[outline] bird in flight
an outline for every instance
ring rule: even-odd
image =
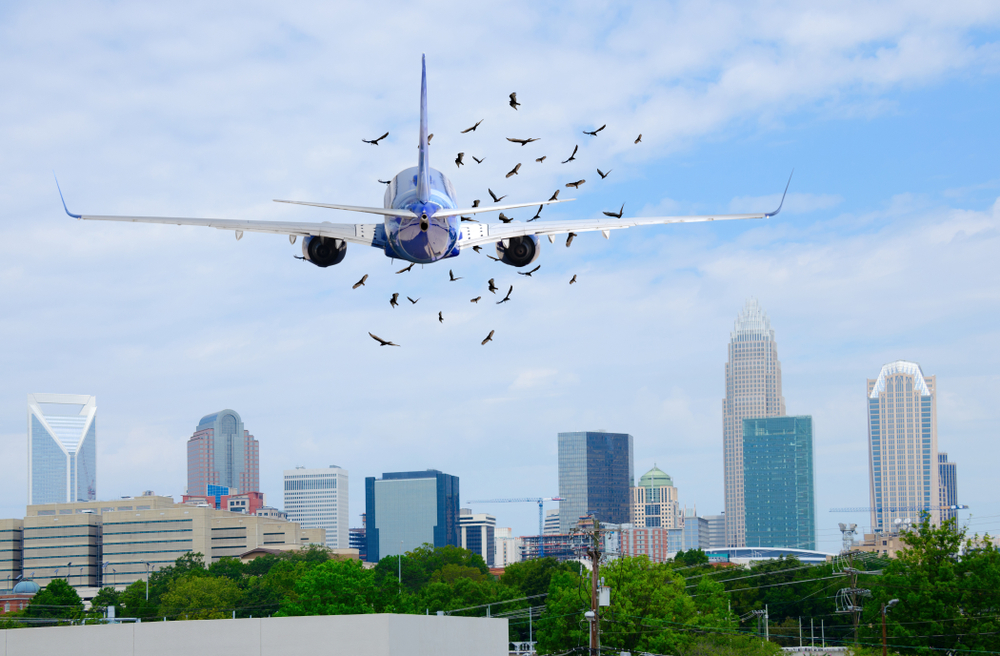
[[[380,343],[380,346],[401,346],[399,345],[387,340],[383,340],[383,339],[369,332],[369,334],[372,338]]]
[[[478,208],[480,204],[480,200],[479,199],[475,199],[473,202],[472,208]]]
[[[572,187],[578,189],[580,185],[584,184],[587,180],[582,179],[575,182],[565,184],[566,187]]]
[[[475,160],[477,164],[481,164],[485,159],[485,158],[480,159],[475,157],[476,156],[472,156],[474,160]]]
[[[459,167],[464,164],[463,157],[464,159],[464,152],[459,152],[455,160],[456,166],[457,167]]]
[[[427,143],[429,144],[431,141],[434,135],[435,134],[431,133],[427,136]]]
[[[507,217],[502,211],[497,218],[503,223],[511,223],[514,219]]]
[[[483,121],[484,120],[480,120],[477,122],[471,127],[461,131],[460,134],[465,134],[476,130],[478,127]]]
[[[361,140],[365,143],[367,143],[378,146],[380,141],[384,139],[390,134],[387,132],[379,137],[373,140]]]
[[[513,287],[511,285],[506,295],[501,301],[497,302],[497,304],[501,304],[509,301]]]
[[[547,157],[548,156],[543,156],[541,157],[536,159],[535,161],[539,163],[543,163]]]
[[[472,247],[475,252],[480,253],[481,253],[482,249],[482,247],[477,245]]]
[[[397,301],[399,294],[400,293],[393,293],[390,300],[390,305],[394,308],[398,306],[398,302]]]
[[[638,144],[640,143],[642,138],[642,134],[640,133],[636,139],[635,138],[634,144]]]
[[[606,172],[602,172],[598,167],[597,171],[601,177],[601,179],[605,179],[610,173],[611,171],[609,168],[609,171],[605,173]]]
[[[495,332],[495,330],[491,330],[487,337],[482,341],[481,345],[485,345],[487,343],[492,341],[493,336]]]
[[[577,282],[577,276],[578,275],[574,274],[569,282],[570,286],[571,285]]]
[[[499,202],[505,198],[506,198],[506,195],[498,197],[494,193],[491,189],[488,188],[488,191],[494,202]]]
[[[443,325],[443,313],[440,311],[439,310],[438,317],[439,323],[442,323]]]
[[[603,214],[610,217],[621,219],[623,214],[624,202],[618,213],[609,212],[607,211],[603,211]]]
[[[481,301],[481,296],[478,296],[470,300],[470,302],[479,304],[478,303],[480,299]]]
[[[517,273],[524,276],[531,277],[533,273],[537,272],[540,268],[540,265],[537,265],[535,268],[530,271],[524,272],[518,271]]]
[[[449,270],[449,273],[450,281],[455,281],[460,280],[463,278],[461,277],[455,277],[452,270]]]
[[[478,223],[479,221],[470,217],[465,217],[464,216],[460,217],[461,222],[462,221],[471,222],[476,222]]]
[[[549,201],[553,201],[557,200],[560,190],[557,189],[549,200]]]
[[[390,185],[391,183],[391,181],[389,181],[378,179],[378,182],[386,185]]]
[[[540,138],[529,138],[525,139],[513,138],[507,138],[507,141],[520,144],[522,147],[527,144],[536,141],[540,140]]]
[[[494,279],[492,277],[488,282],[490,292],[495,294],[498,289],[495,285]]]
[[[492,260],[497,262],[501,261],[501,259],[497,257],[487,254],[487,257]]]
[[[411,263],[410,265],[394,273],[399,274],[412,270],[413,267],[415,263]]]
[[[591,131],[583,131],[583,133],[592,136],[597,136],[597,134],[606,128],[606,124],[604,125],[603,125],[599,128],[595,130]]]
[[[540,218],[541,210],[542,212],[543,205],[539,205],[538,211],[536,213],[532,218],[528,219],[528,222],[534,221]]]
[[[365,283],[368,277],[368,274],[365,274],[359,281],[352,286],[352,289],[356,289],[361,286],[365,285]]]
[[[517,101],[517,96],[516,92],[512,92],[509,97],[510,99],[509,106],[517,110],[518,106],[522,104]]]
[[[577,234],[573,232],[569,232],[567,238],[566,244],[565,244],[567,248],[570,246],[573,240],[577,235]]]
[[[505,177],[509,178],[514,175],[517,175],[521,166],[521,163],[518,163],[511,171],[507,173]]]
[[[412,298],[407,296],[407,298],[411,303],[412,304],[416,304],[420,299],[421,298],[416,299],[412,299]]]
[[[578,145],[576,145],[573,152],[570,157],[566,160],[562,162],[564,164],[575,160],[575,156],[578,151]]]

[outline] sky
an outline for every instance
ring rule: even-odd
[[[501,3],[5,3],[0,6],[0,327],[0,517],[22,517],[26,500],[26,394],[41,392],[97,395],[99,499],[152,491],[180,498],[186,485],[186,443],[203,415],[234,408],[260,444],[262,486],[270,504],[281,507],[283,469],[337,465],[349,470],[351,526],[360,524],[367,475],[433,468],[459,476],[462,500],[557,495],[557,432],[602,429],[633,434],[636,479],[655,464],[673,477],[682,503],[705,515],[723,511],[722,408],[727,342],[745,300],[757,297],[775,329],[788,414],[813,415],[817,548],[837,551],[842,520],[868,526],[868,514],[831,514],[831,507],[869,505],[865,385],[888,361],[912,359],[937,378],[938,447],[958,463],[960,516],[973,532],[1000,532],[996,399],[1000,397],[1000,158],[1000,6],[993,2],[512,2]],[[276,198],[379,207],[387,178],[416,163],[420,56],[427,55],[432,164],[451,178],[463,206],[493,190],[514,202],[545,200],[558,188],[576,201],[544,209],[544,220],[597,217],[624,204],[626,216],[773,211],[794,168],[784,210],[770,220],[649,227],[579,235],[571,246],[542,240],[541,270],[529,279],[476,253],[395,275],[404,263],[352,244],[343,263],[323,270],[292,258],[302,251],[283,237],[200,228],[75,221],[63,213],[52,174],[56,173],[72,212],[369,223],[371,217],[271,202]],[[536,504],[472,505],[523,535],[537,532]],[[489,278],[514,287],[511,303],[497,306],[485,287]],[[421,301],[393,309],[387,301],[394,291]],[[380,349],[368,331],[403,345]],[[505,137],[541,138],[522,148]],[[588,182],[572,193],[562,185],[581,178]],[[513,90],[522,104],[515,112],[506,103]],[[390,131],[377,148],[361,142]],[[607,124],[596,138],[581,133]],[[560,165],[579,144],[576,161]]]

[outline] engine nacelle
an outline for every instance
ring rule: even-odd
[[[534,262],[540,254],[540,246],[537,236],[528,235],[503,240],[496,242],[497,257],[506,264],[516,267],[523,267]]]
[[[333,238],[314,236],[307,236],[302,243],[303,258],[320,267],[326,267],[338,264],[345,258],[347,245],[345,241]]]

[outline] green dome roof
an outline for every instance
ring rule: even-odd
[[[651,488],[655,488],[674,485],[670,476],[658,468],[654,465],[654,467],[641,477],[639,483],[639,487]]]
[[[15,585],[13,589],[13,593],[18,594],[37,594],[41,588],[37,583],[29,580],[22,580]]]

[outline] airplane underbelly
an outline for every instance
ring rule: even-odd
[[[431,222],[427,230],[422,230],[418,220],[402,221],[393,240],[393,248],[404,258],[414,262],[427,263],[436,261],[452,255],[455,248],[456,236],[448,223]]]

